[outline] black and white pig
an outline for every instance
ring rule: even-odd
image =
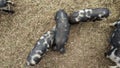
[[[8,0],[0,0],[0,11],[3,11],[9,13],[14,13],[16,11],[11,10],[11,5],[14,6],[14,3],[12,1]]]
[[[70,14],[69,18],[71,19],[69,19],[71,24],[78,24],[80,22],[95,21],[103,20],[101,19],[103,18],[107,18],[108,17],[110,13],[109,9],[105,8],[98,8],[92,9],[88,8],[90,9],[85,9],[74,12],[71,14]]]
[[[117,64],[115,65],[117,66],[111,66],[108,68],[120,68],[120,20],[118,21],[114,22],[116,23],[111,24],[116,27],[111,36],[110,41],[110,48],[105,54],[106,57],[110,59]]]
[[[27,58],[27,65],[33,66],[39,63],[43,56],[46,52],[46,50],[47,52],[49,48],[52,47],[53,42],[54,42],[55,28],[54,26],[53,29],[47,32],[42,36],[40,38],[37,42],[34,47],[29,54]]]
[[[55,35],[55,41],[54,39],[55,42],[53,48],[55,50],[60,52],[61,53],[65,53],[65,45],[68,39],[70,28],[70,23],[69,22],[67,13],[62,9],[61,9],[57,11],[55,17],[56,24]]]

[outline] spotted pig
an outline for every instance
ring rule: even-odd
[[[34,47],[29,54],[27,58],[27,65],[33,66],[39,63],[42,58],[42,56],[47,52],[45,51],[49,51],[48,50],[52,45],[54,40],[54,36],[55,32],[54,34],[55,30],[55,26],[53,29],[47,32],[42,36],[40,38],[37,42]]]
[[[108,52],[105,53],[105,56],[110,59],[117,64],[115,65],[117,66],[111,66],[108,68],[120,68],[120,20],[119,20],[114,23],[112,24],[116,27],[112,34],[110,40],[110,50],[109,48]]]
[[[103,18],[107,18],[108,17],[110,13],[109,9],[105,8],[98,8],[92,9],[88,8],[90,9],[85,9],[77,11],[72,13],[69,18],[71,19],[69,19],[71,24],[78,24],[80,22],[95,21],[103,20],[101,19]]]
[[[14,3],[12,1],[8,0],[0,0],[0,11],[3,11],[8,13],[12,13],[16,12],[12,10],[11,7],[12,6],[14,6]]]

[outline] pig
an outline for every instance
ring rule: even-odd
[[[12,10],[11,7],[12,6],[16,5],[11,1],[9,0],[0,0],[0,10],[8,13],[12,13],[12,15],[15,11]]]
[[[99,21],[103,19],[103,18],[107,18],[108,17],[110,13],[109,9],[105,8],[97,8],[91,9],[93,8],[87,8],[89,9],[85,9],[74,12],[72,14],[71,13],[69,17],[70,23],[71,24],[79,24],[79,22],[84,22],[91,21],[95,22],[93,21]]]
[[[106,57],[110,59],[117,64],[115,65],[117,66],[109,66],[109,68],[120,68],[120,20],[117,21],[111,25],[116,27],[115,28],[113,32],[112,33],[110,40],[110,48],[105,54]]]
[[[44,34],[44,35],[40,37],[40,38],[37,42],[34,47],[29,54],[27,58],[27,63],[26,64],[30,66],[33,66],[39,63],[41,60],[43,56],[48,50],[51,46],[52,47],[54,40],[55,31],[55,27],[53,27],[53,29],[45,33]]]
[[[70,30],[70,23],[69,22],[67,13],[62,9],[61,9],[57,11],[55,17],[56,25],[55,34],[55,38],[53,48],[53,50],[60,52],[61,54],[65,53],[65,45],[68,40],[68,38]]]

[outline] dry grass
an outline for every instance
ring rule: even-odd
[[[58,53],[54,52],[48,52],[43,59],[38,65],[34,67],[29,67],[32,68],[108,68],[108,65],[115,65],[112,62],[105,58],[104,55],[105,50],[108,45],[108,40],[111,33],[112,28],[110,28],[107,24],[112,23],[120,17],[120,1],[118,0],[33,0],[35,1],[29,0],[14,0],[15,4],[16,2],[16,7],[14,8],[16,12],[16,13],[12,15],[2,14],[0,16],[0,64],[0,68],[24,68],[26,60],[26,58],[29,52],[34,46],[35,43],[39,38],[42,34],[50,29],[55,25],[54,16],[55,12],[59,9],[65,9],[66,12],[70,13],[77,10],[87,8],[93,8],[104,7],[109,8],[111,12],[111,16],[106,20],[95,22],[90,22],[83,24],[73,25],[71,28],[70,37],[69,35],[69,40],[66,46],[66,54],[62,55]]]

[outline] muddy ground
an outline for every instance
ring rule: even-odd
[[[120,17],[120,0],[21,0],[14,0],[14,1],[16,5],[14,9],[16,13],[12,15],[11,14],[1,13],[0,16],[0,64],[0,68],[25,68],[25,66],[26,58],[29,52],[34,46],[34,45],[41,35],[52,28],[55,24],[54,17],[56,11],[60,9],[65,9],[65,11],[69,14],[80,9],[89,8],[97,8],[102,7],[109,8],[111,12],[111,15],[105,20],[93,22],[88,22],[83,24],[79,24],[71,26],[71,29],[69,38],[68,42],[66,46],[66,53],[62,55],[56,52],[50,51],[46,54],[42,60],[37,66],[31,67],[29,68],[108,68],[109,65],[114,65],[114,63],[104,57],[104,53],[109,43],[108,42],[109,37],[113,28],[109,27],[108,23],[109,24],[112,23]]]

